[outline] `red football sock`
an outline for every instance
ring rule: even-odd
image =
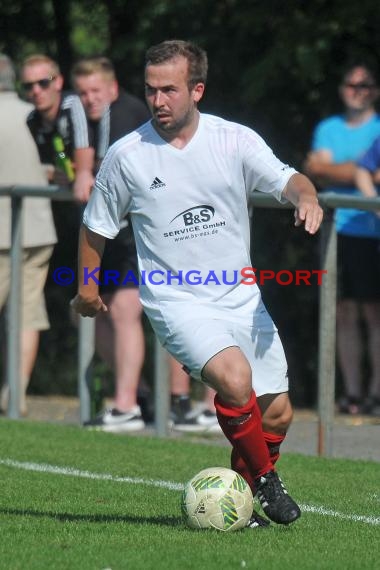
[[[236,448],[232,448],[231,455],[231,468],[242,476],[246,481],[250,487],[254,495],[256,491],[254,483],[254,479],[250,473],[247,465],[240,455]]]
[[[280,456],[280,446],[286,436],[286,434],[281,435],[267,432],[263,432],[265,442],[266,442],[273,465],[276,463]]]
[[[261,419],[261,412],[256,400],[256,396],[254,391],[249,401],[244,407],[233,407],[226,404],[221,401],[217,394],[215,398],[215,406],[219,423],[224,433],[246,465],[253,480],[273,469],[268,449],[263,435]]]
[[[254,479],[251,475],[247,465],[243,459],[240,455],[236,448],[233,448],[231,454],[231,468],[240,474],[247,482],[255,495],[256,491],[254,483]],[[266,432],[263,432],[264,438],[266,442],[270,456],[271,461],[273,465],[276,463],[280,455],[279,448],[286,435],[279,435]]]

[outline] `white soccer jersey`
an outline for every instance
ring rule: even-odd
[[[91,230],[108,238],[114,238],[118,233],[121,221],[128,211],[131,215],[139,260],[141,300],[148,314],[151,318],[159,317],[168,302],[184,303],[191,306],[201,305],[207,313],[206,305],[213,301],[218,309],[233,309],[232,317],[246,314],[247,302],[252,309],[259,307],[260,295],[257,285],[244,285],[241,270],[250,266],[250,234],[247,201],[250,192],[254,189],[271,194],[278,200],[282,201],[282,192],[289,179],[296,171],[280,161],[257,133],[246,127],[211,115],[200,114],[199,126],[191,141],[182,149],[176,148],[163,140],[149,122],[117,142],[109,149],[97,177],[95,187],[84,214],[84,224]]]

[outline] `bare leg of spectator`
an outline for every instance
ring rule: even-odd
[[[358,312],[358,305],[352,301],[342,301],[338,303],[337,312],[337,343],[339,363],[342,373],[344,382],[345,394],[348,398],[360,399],[362,395],[361,386],[361,365],[362,343],[359,327]]]
[[[183,366],[175,359],[169,355],[169,372],[170,378],[171,394],[177,396],[184,395],[189,396],[190,386],[190,378],[188,374],[183,370]]]
[[[138,289],[119,289],[112,295],[104,295],[104,302],[108,305],[109,312],[103,316],[108,317],[113,334],[109,334],[110,330],[104,326],[104,322],[99,321],[97,328],[97,346],[101,355],[109,364],[114,363],[115,379],[115,391],[114,406],[120,411],[128,411],[137,404],[137,391],[144,359],[145,346],[144,336],[141,318],[142,309],[139,299]]]
[[[371,398],[375,398],[380,400],[380,303],[365,303],[363,307],[364,316],[366,320],[368,331],[369,343],[368,341],[370,363],[371,367],[371,376],[368,393]]]
[[[171,392],[171,417],[174,429],[182,431],[200,431],[219,432],[220,428],[216,417],[216,413],[214,403],[214,399],[216,392],[208,386],[205,386],[205,391],[203,401],[202,409],[192,409],[190,394],[191,390],[190,377],[183,369],[182,365],[169,355],[169,369]]]
[[[21,380],[20,385],[20,406],[19,413],[24,416],[27,415],[26,394],[27,389],[37,356],[39,341],[39,331],[35,330],[23,330],[21,333],[21,357],[20,376]],[[9,401],[9,387],[5,382],[1,391],[1,408],[5,413],[8,409]]]

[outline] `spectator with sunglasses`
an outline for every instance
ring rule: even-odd
[[[56,152],[54,148],[53,139],[57,134],[63,141],[66,155],[72,160],[75,170],[75,179],[73,185],[74,196],[78,202],[87,202],[93,183],[93,166],[94,154],[93,150],[89,145],[88,131],[85,113],[78,96],[70,93],[62,93],[64,80],[57,63],[45,55],[35,54],[24,60],[21,71],[22,87],[26,96],[33,104],[35,108],[28,118],[28,125],[38,146],[41,162],[48,165],[55,165]],[[54,182],[62,182],[62,172],[50,169],[50,180]],[[69,179],[63,181],[69,184]]]
[[[27,119],[28,126],[37,145],[41,162],[45,167],[49,182],[62,186],[69,185],[71,181],[57,165],[57,151],[54,140],[60,140],[66,157],[71,161],[75,175],[72,186],[75,203],[53,201],[52,207],[58,238],[58,243],[53,255],[52,266],[61,265],[76,269],[76,256],[78,235],[82,214],[82,204],[88,200],[93,183],[94,150],[90,147],[86,116],[78,95],[63,91],[64,80],[56,61],[43,54],[34,54],[25,59],[21,67],[21,83],[25,96],[35,106]]]
[[[380,262],[379,254],[380,222],[372,212],[344,208],[336,210],[335,222],[338,234],[338,292],[337,315],[337,342],[338,358],[343,380],[345,394],[339,402],[339,410],[344,413],[355,414],[362,412],[372,412],[376,401],[380,402],[380,358],[378,348],[380,344]],[[317,125],[314,133],[312,149],[305,163],[306,172],[322,190],[354,195],[360,193],[355,184],[356,162],[380,134],[380,117],[376,112],[375,105],[379,92],[375,74],[366,64],[359,63],[346,68],[338,91],[344,106],[343,113],[327,118]],[[368,383],[363,383],[362,354],[363,343],[362,322],[366,324],[368,343],[368,359],[371,370],[371,377]],[[369,397],[364,397],[367,388]]]

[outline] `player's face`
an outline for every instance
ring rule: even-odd
[[[199,83],[189,90],[188,81],[188,62],[184,57],[180,56],[162,64],[154,65],[147,65],[145,72],[145,90],[147,103],[152,114],[154,123],[157,129],[163,134],[167,133],[170,136],[177,134],[183,129],[192,124],[195,119],[197,102],[201,99],[204,91],[204,83]]]
[[[97,72],[87,76],[79,76],[75,78],[75,88],[80,98],[85,109],[86,114],[89,119],[96,121],[100,120],[106,109],[117,97],[118,93],[117,82],[99,72]]]
[[[378,95],[378,89],[373,79],[366,69],[361,67],[356,67],[346,76],[343,83],[340,88],[340,94],[345,105],[348,110],[357,111],[365,111],[372,108]]]
[[[23,68],[21,76],[22,85],[26,95],[30,102],[32,102],[36,109],[42,113],[51,114],[57,111],[59,106],[61,93],[63,85],[63,79],[61,75],[55,74],[50,64],[41,62],[30,65]]]

